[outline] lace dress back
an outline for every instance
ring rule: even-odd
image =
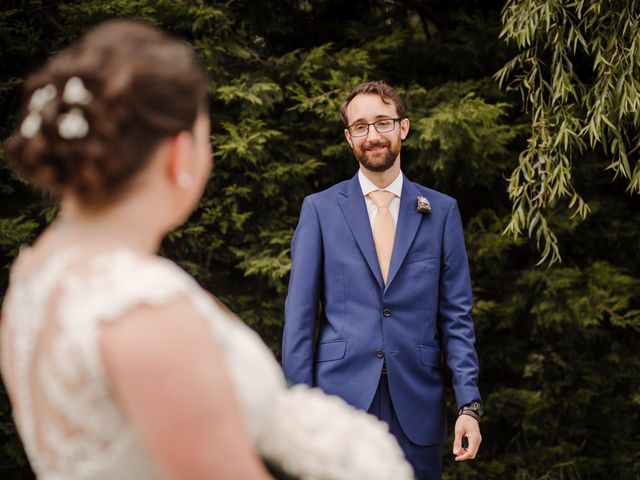
[[[3,373],[10,388],[16,423],[32,466],[40,479],[143,479],[159,478],[160,474],[144,450],[135,432],[111,391],[100,353],[100,331],[105,322],[117,321],[132,308],[142,304],[161,306],[179,295],[187,295],[195,307],[208,321],[217,344],[221,351],[243,411],[246,425],[254,438],[258,436],[271,407],[285,387],[285,381],[275,359],[256,334],[223,309],[186,273],[170,261],[156,257],[142,257],[126,250],[119,250],[88,258],[72,253],[58,254],[39,264],[20,267],[20,260],[15,263],[2,312],[4,345],[11,345],[3,364]],[[30,255],[28,249],[21,257]]]

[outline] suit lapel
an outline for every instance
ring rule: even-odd
[[[368,264],[380,287],[384,286],[375,248],[368,214],[364,198],[358,179],[357,175],[347,184],[348,188],[341,194],[345,197],[339,201],[340,206],[357,244]]]
[[[395,277],[414,239],[423,216],[421,213],[416,211],[416,203],[419,192],[413,183],[408,180],[405,175],[403,182],[402,195],[400,201],[400,206],[394,244],[386,288],[388,288]]]

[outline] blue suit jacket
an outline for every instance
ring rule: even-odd
[[[391,397],[402,428],[412,441],[423,446],[444,442],[446,431],[443,367],[445,363],[450,370],[458,407],[480,398],[477,382],[479,367],[474,345],[475,337],[471,316],[472,296],[468,264],[460,216],[455,199],[404,179],[395,240],[386,288],[378,263],[364,198],[356,175],[352,179],[305,198],[291,249],[292,268],[286,305],[283,344],[283,367],[288,381],[318,386],[329,394],[338,395],[357,408],[367,410],[377,389],[383,362],[386,357]],[[431,204],[432,215],[416,212],[418,195],[425,196]]]

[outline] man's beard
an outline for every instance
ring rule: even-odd
[[[361,145],[358,149],[354,149],[354,153],[359,163],[366,169],[373,172],[383,172],[388,170],[394,165],[395,161],[399,154],[400,149],[398,144],[395,148],[389,140],[382,140],[375,142],[367,142]],[[375,162],[370,159],[367,150],[375,147],[386,147],[386,152],[381,162]]]

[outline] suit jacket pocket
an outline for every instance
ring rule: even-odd
[[[435,368],[441,368],[441,353],[440,349],[423,345],[419,345],[420,355],[420,360],[423,365]]]
[[[331,341],[318,344],[317,348],[317,352],[316,356],[317,362],[323,362],[341,359],[345,357],[347,341]]]
[[[406,255],[404,262],[405,264],[409,264],[421,262],[434,259],[436,258],[434,254],[429,251],[417,251],[415,252],[411,252]]]

